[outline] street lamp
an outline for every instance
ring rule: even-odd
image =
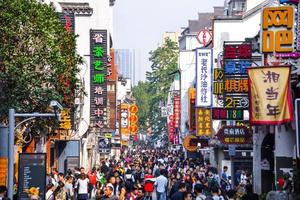
[[[56,109],[55,108],[55,113],[36,113],[38,112],[32,113],[17,113],[16,114],[15,109],[9,109],[9,124],[8,151],[8,198],[13,199],[14,176],[14,136],[15,129],[23,123],[30,120],[41,117],[58,117],[59,120],[60,115],[56,113]],[[53,107],[62,109],[62,106],[56,101],[51,101],[50,105]],[[15,126],[15,117],[20,117],[25,118],[25,119]]]

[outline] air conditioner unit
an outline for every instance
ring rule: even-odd
[[[81,103],[81,102],[80,98],[75,98],[75,105],[80,105]]]

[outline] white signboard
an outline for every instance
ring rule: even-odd
[[[199,107],[210,107],[212,104],[212,75],[213,63],[212,61],[213,57],[212,53],[213,55],[212,49],[196,49],[196,70],[197,76],[196,87],[197,91],[196,100],[196,106]]]

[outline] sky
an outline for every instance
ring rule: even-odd
[[[188,23],[188,20],[192,19],[196,20],[198,17],[198,12],[213,12],[213,6],[224,6],[224,0],[116,0],[113,12],[113,40],[115,49],[135,49],[136,55],[136,72],[140,80],[144,80],[146,71],[151,71],[151,62],[149,62],[149,52],[156,49],[162,42],[163,32],[171,32],[180,31],[182,27],[187,27]]]

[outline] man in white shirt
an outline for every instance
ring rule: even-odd
[[[164,168],[162,171],[161,169],[161,172],[160,176],[157,177],[155,183],[157,195],[157,200],[166,200],[166,195],[168,183],[168,179],[166,177],[166,171]]]

